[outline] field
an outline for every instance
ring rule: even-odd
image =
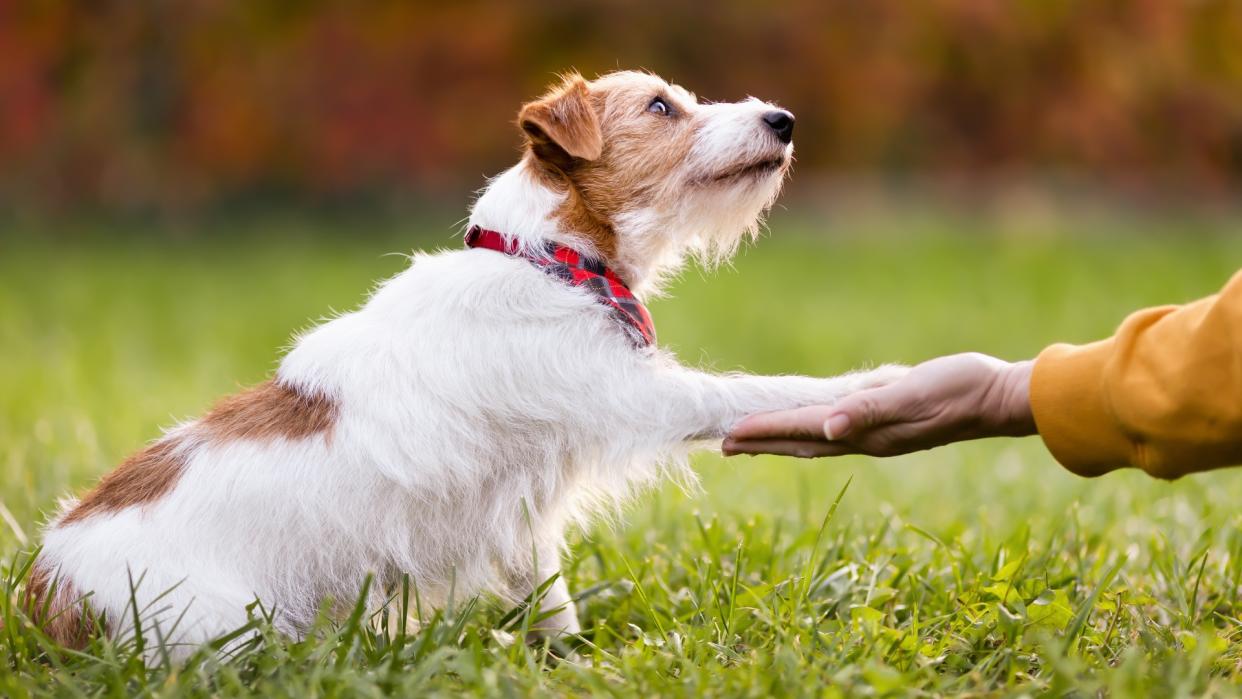
[[[186,666],[142,665],[131,643],[99,642],[80,655],[57,652],[15,615],[21,565],[58,497],[79,490],[165,426],[201,411],[212,398],[266,377],[291,332],[332,311],[357,305],[372,281],[397,272],[406,260],[386,253],[456,244],[445,227],[275,222],[172,239],[92,227],[8,234],[0,242],[0,550],[4,558],[0,696],[308,696],[593,694],[683,696],[1023,694],[1143,696],[1232,695],[1242,675],[1242,514],[1242,477],[1227,471],[1165,483],[1128,471],[1086,481],[1062,471],[1035,439],[972,443],[886,461],[698,457],[702,492],[685,492],[671,485],[638,497],[623,519],[577,535],[565,569],[587,630],[571,659],[513,641],[525,620],[484,597],[437,613],[396,597],[387,615],[394,628],[403,605],[423,622],[386,637],[360,616],[322,626],[306,641],[279,639],[258,622],[261,639],[228,659],[204,654]],[[652,308],[662,340],[688,362],[718,369],[829,374],[873,362],[915,362],[942,353],[977,350],[1017,360],[1054,341],[1088,341],[1108,334],[1127,311],[1146,305],[1184,301],[1213,292],[1242,264],[1239,219],[1101,214],[1016,221],[928,213],[837,220],[818,226],[785,218],[727,269],[687,272]]]

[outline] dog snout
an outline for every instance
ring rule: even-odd
[[[785,144],[791,143],[795,120],[794,116],[790,111],[777,109],[763,113],[762,119],[765,124],[772,129],[781,142]]]

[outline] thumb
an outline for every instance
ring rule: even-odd
[[[854,393],[840,400],[834,405],[831,413],[823,424],[824,436],[831,441],[841,440],[872,428],[899,420],[896,410],[900,402],[892,386],[883,386]]]

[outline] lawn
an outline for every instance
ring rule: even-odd
[[[1124,696],[1231,695],[1241,675],[1242,473],[1222,472],[1165,483],[1128,471],[1089,481],[1064,473],[1035,439],[972,443],[886,461],[698,457],[702,492],[685,492],[671,485],[637,498],[622,520],[577,534],[565,569],[585,623],[584,640],[570,660],[512,641],[524,620],[485,597],[436,613],[396,597],[387,613],[392,628],[403,607],[423,622],[386,635],[361,618],[322,626],[305,642],[278,638],[258,622],[259,640],[228,659],[204,653],[186,666],[142,665],[131,643],[98,642],[82,654],[58,653],[14,615],[18,572],[56,498],[81,489],[165,426],[199,412],[215,397],[268,376],[291,333],[331,311],[357,305],[372,282],[402,269],[401,251],[456,244],[446,227],[283,221],[167,238],[90,226],[8,233],[0,242],[0,550],[5,559],[0,696],[305,696],[597,694],[660,696],[1097,694]],[[807,223],[785,217],[728,268],[689,271],[651,307],[663,342],[688,362],[722,370],[830,374],[873,362],[914,362],[943,353],[975,349],[1013,359],[1031,356],[1052,341],[1086,341],[1106,335],[1130,309],[1210,294],[1242,265],[1242,220],[1102,214],[1018,221],[927,212]]]

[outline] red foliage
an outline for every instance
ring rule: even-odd
[[[511,162],[518,139],[511,121],[521,100],[538,93],[557,71],[576,67],[589,75],[618,67],[648,67],[711,98],[732,99],[751,93],[781,102],[798,113],[800,169],[986,177],[1077,171],[1109,184],[1140,186],[1168,183],[1204,191],[1228,191],[1242,183],[1242,6],[1231,0],[1174,3],[1161,0],[903,0],[899,1],[801,0],[790,2],[665,0],[656,8],[636,9],[621,0],[596,3],[556,0],[538,5],[329,0],[265,3],[182,0],[172,3],[0,0],[0,199],[56,208],[86,205],[113,207],[199,206],[243,192],[277,191],[317,198],[473,183]]]

